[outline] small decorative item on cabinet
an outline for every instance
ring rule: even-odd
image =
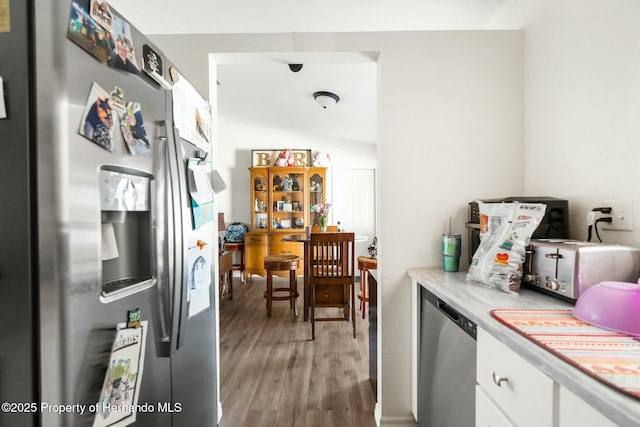
[[[326,232],[326,228],[328,223],[328,217],[331,207],[331,203],[326,203],[315,206],[314,210],[318,215],[318,224],[320,227],[322,232]]]
[[[295,219],[295,224],[297,228],[302,228],[304,224],[304,222],[303,218],[299,217]]]
[[[325,233],[327,229],[328,219],[326,216],[320,216],[318,219],[319,225],[322,233]]]
[[[296,211],[300,211],[301,209],[299,201],[293,201],[292,204],[292,210]]]
[[[281,182],[280,187],[281,191],[292,191],[293,183],[293,181],[288,174],[283,176],[284,177]]]
[[[254,180],[254,190],[257,191],[264,191],[266,188],[266,184],[260,180],[261,179],[256,177]]]

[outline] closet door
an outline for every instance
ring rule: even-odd
[[[375,235],[375,169],[333,169],[332,174],[333,202],[331,223],[336,224],[340,221],[340,227],[346,231],[353,232],[357,235],[368,235],[368,241],[356,244],[356,256],[368,256],[367,248],[371,243]]]

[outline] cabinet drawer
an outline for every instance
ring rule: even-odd
[[[268,241],[266,233],[246,233],[245,236],[245,246],[250,245],[262,245],[266,246]]]
[[[340,306],[349,300],[348,295],[345,295],[345,287],[341,286],[327,285],[317,285],[315,289],[315,298],[317,307],[321,307],[328,306],[326,307],[336,306]]]
[[[272,241],[269,246],[269,255],[280,255],[282,254],[293,255],[299,256],[302,260],[304,252],[303,243],[277,241],[275,238],[276,241]]]
[[[553,411],[554,389],[553,381],[520,356],[485,331],[479,328],[477,339],[477,383],[487,395],[515,425],[522,427],[530,426],[535,427],[553,425]],[[500,382],[500,378],[505,379]]]
[[[514,427],[500,410],[486,395],[479,386],[476,386],[476,391],[475,395],[476,399],[475,418],[475,427]]]

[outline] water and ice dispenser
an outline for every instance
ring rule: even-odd
[[[101,300],[107,303],[155,285],[154,241],[151,196],[152,192],[153,176],[147,173],[127,168],[112,166],[103,166],[99,171],[100,206],[101,210],[102,264],[102,285]]]

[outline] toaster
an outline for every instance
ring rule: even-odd
[[[543,292],[569,300],[574,301],[590,287],[604,281],[636,282],[640,274],[640,249],[624,246],[609,244],[602,244],[566,239],[532,239],[527,249],[526,259],[523,268],[522,283]]]

